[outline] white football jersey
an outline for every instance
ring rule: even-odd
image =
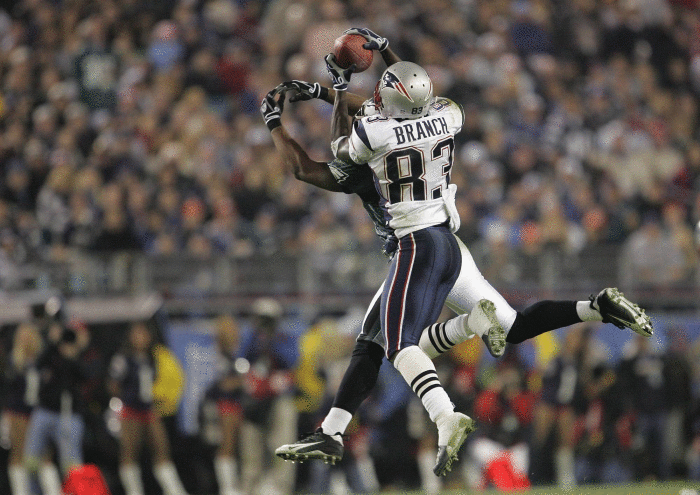
[[[447,98],[436,98],[427,115],[416,119],[393,119],[376,115],[366,116],[354,122],[349,141],[349,153],[353,161],[359,164],[368,164],[372,169],[387,217],[389,226],[393,228],[399,238],[417,230],[449,221],[453,231],[459,227],[459,220],[454,203],[455,186],[449,187],[454,150],[454,135],[460,131],[465,119],[461,106]]]

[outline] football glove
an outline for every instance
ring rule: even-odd
[[[390,41],[388,39],[378,35],[369,29],[365,28],[352,28],[345,31],[344,34],[355,34],[363,37],[368,41],[362,47],[368,50],[376,50],[381,52],[387,49]]]
[[[349,68],[346,69],[339,66],[333,53],[330,53],[325,58],[326,66],[333,83],[333,88],[337,91],[345,91],[347,90],[350,78],[356,67],[356,64],[352,64]]]
[[[322,86],[318,83],[311,83],[300,80],[293,80],[289,81],[286,81],[277,86],[276,90],[280,93],[285,93],[288,91],[292,91],[295,93],[289,99],[290,102],[305,101],[313,99],[326,99],[328,94],[328,89]]]
[[[270,131],[277,127],[281,126],[281,116],[283,109],[285,96],[285,92],[281,92],[279,97],[276,101],[275,98],[279,92],[276,88],[267,94],[261,103],[260,111],[267,126]]]

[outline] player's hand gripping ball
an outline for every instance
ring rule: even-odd
[[[336,58],[337,64],[343,68],[348,68],[355,63],[356,67],[354,71],[356,73],[364,71],[370,66],[373,60],[373,51],[365,49],[364,46],[367,42],[366,38],[357,34],[346,34],[336,39],[333,52]]]

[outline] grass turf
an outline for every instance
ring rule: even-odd
[[[525,492],[514,492],[532,495],[700,495],[700,481],[675,481],[673,482],[653,482],[612,485],[589,485],[577,486],[570,490],[566,490],[556,487],[537,487]],[[474,491],[456,490],[444,490],[439,495],[455,495],[462,494],[485,495],[499,495],[505,493],[497,490]],[[420,491],[393,491],[389,492],[382,492],[382,495],[420,495],[424,493]]]

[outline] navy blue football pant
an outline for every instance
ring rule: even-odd
[[[447,227],[442,225],[430,227],[408,234],[400,239],[397,252],[392,261],[381,298],[380,321],[386,344],[385,348],[386,358],[391,359],[395,353],[406,347],[418,344],[423,329],[432,324],[438,319],[448,294],[452,288],[460,272],[462,260],[459,246],[455,237]]]

